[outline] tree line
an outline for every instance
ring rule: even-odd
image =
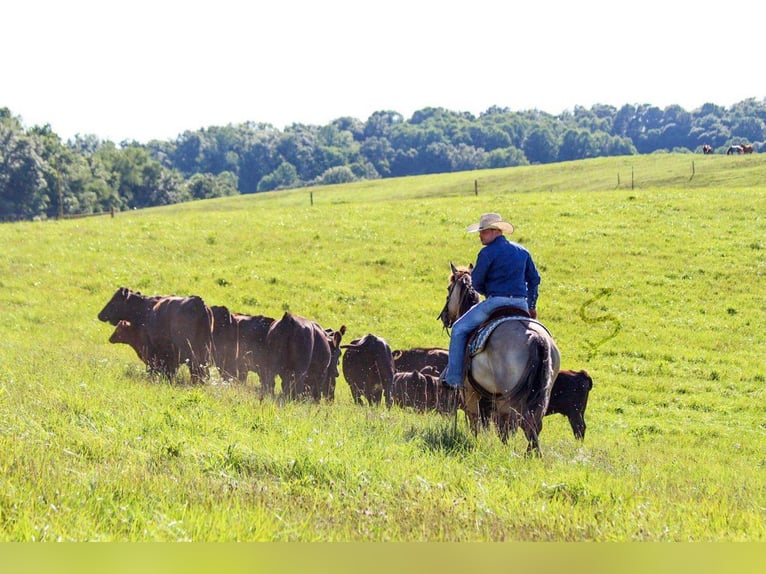
[[[295,124],[280,130],[269,124],[250,122],[185,131],[172,141],[120,142],[103,141],[92,135],[79,135],[65,142],[46,125],[27,127],[7,108],[0,108],[0,220],[61,217],[148,207],[216,197],[382,178],[559,162],[596,157],[669,152],[695,153],[708,143],[718,154],[734,143],[752,143],[757,153],[766,150],[766,102],[750,98],[727,108],[710,102],[690,112],[675,104],[662,109],[648,104],[621,106],[595,105],[588,109],[579,105],[556,116],[538,110],[516,111],[495,106],[478,115],[433,107],[416,111],[409,120],[395,111],[377,111],[364,121],[350,117],[339,118],[324,126]]]

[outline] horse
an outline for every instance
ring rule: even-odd
[[[741,154],[742,153],[747,154],[752,154],[753,152],[753,145],[751,144],[741,144],[740,146],[742,150]]]
[[[704,155],[706,155],[711,154],[713,151],[713,149],[711,145],[709,144],[705,144],[704,146],[703,144],[702,151]]]
[[[510,432],[521,426],[528,442],[527,454],[540,455],[539,436],[542,429],[542,420],[548,406],[552,387],[560,368],[560,353],[551,334],[540,322],[525,314],[512,316],[498,324],[487,338],[482,349],[467,359],[464,379],[462,403],[474,434],[487,427],[491,419],[502,442],[506,444]],[[451,273],[446,302],[439,318],[447,329],[480,298],[473,287],[471,275],[472,266],[459,268],[450,263]],[[494,314],[487,323],[494,323]]]
[[[743,152],[743,146],[739,145],[731,145],[727,150],[727,155],[731,155],[735,153],[740,154],[744,153]]]

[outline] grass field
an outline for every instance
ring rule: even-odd
[[[362,183],[220,199],[84,219],[0,225],[0,303],[5,315],[0,327],[0,541],[766,541],[766,360],[766,296],[766,156],[702,156],[661,154]],[[576,442],[564,417],[546,417],[541,438],[542,458],[526,459],[523,434],[504,446],[490,431],[474,437],[463,420],[393,409],[356,407],[341,376],[335,403],[318,405],[259,399],[254,375],[246,385],[231,385],[214,378],[205,386],[191,386],[184,370],[173,385],[149,379],[131,348],[107,343],[112,328],[95,318],[117,287],[126,286],[148,294],[195,295],[238,312],[280,317],[286,309],[334,328],[347,325],[346,342],[370,332],[385,338],[393,348],[449,345],[437,316],[444,302],[449,265],[473,262],[480,245],[464,228],[486,211],[498,211],[517,226],[511,238],[529,247],[543,276],[538,311],[558,342],[564,368],[587,369],[593,378],[584,444]]]

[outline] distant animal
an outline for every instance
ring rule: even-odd
[[[706,144],[702,146],[702,150],[703,154],[707,155],[712,153],[713,151],[712,145]]]
[[[401,372],[420,370],[430,366],[437,377],[447,367],[449,353],[447,349],[432,347],[418,347],[410,349],[394,350],[392,353],[396,371]]]
[[[344,378],[349,385],[354,402],[360,405],[379,405],[384,397],[387,406],[391,406],[391,387],[394,376],[394,362],[389,344],[382,338],[370,333],[363,337],[352,340],[349,344],[340,346],[345,349],[342,360],[342,367]]]
[[[751,144],[741,144],[742,153],[747,154],[752,154],[753,152],[753,145]]]
[[[240,358],[244,360],[244,366],[250,372],[256,373],[258,377],[262,379],[267,357],[266,339],[270,326],[275,322],[274,318],[262,315],[252,315],[233,313],[233,317],[239,327],[239,346]]]
[[[584,370],[575,371],[571,370],[561,370],[555,380],[552,389],[550,399],[545,415],[562,414],[568,418],[575,438],[581,440],[585,438],[586,424],[584,418],[584,413],[587,406],[588,397],[593,385],[593,381],[590,375]]]
[[[340,354],[340,342],[346,329],[344,325],[337,331],[325,331],[319,324],[304,317],[286,312],[282,317],[271,324],[266,339],[266,366],[263,371],[262,392],[274,395],[277,375],[282,380],[282,394],[288,399],[311,398],[318,402],[323,396],[331,399],[331,383],[337,375],[337,358]]]
[[[248,371],[240,358],[239,343],[239,326],[228,308],[224,306],[210,306],[213,317],[212,344],[212,361],[224,380],[236,379],[243,383],[247,377]]]
[[[475,433],[486,425],[487,420],[480,405],[481,400],[489,401],[492,418],[502,441],[506,442],[510,432],[518,421],[528,441],[527,454],[539,454],[539,434],[542,429],[542,419],[547,409],[554,381],[560,369],[560,354],[553,338],[547,329],[539,321],[523,316],[516,316],[496,324],[494,330],[484,338],[485,342],[473,355],[468,357],[464,387],[464,409]],[[439,317],[446,329],[461,315],[465,300],[474,298],[470,268],[457,268],[450,263],[451,270],[446,303]]]
[[[339,365],[341,354],[341,341],[346,331],[346,326],[344,325],[338,330],[327,328],[324,329],[330,348],[331,354],[331,358],[327,374],[320,387],[319,392],[319,396],[327,399],[333,401],[335,397],[336,382],[339,375]]]
[[[169,378],[173,377],[181,364],[188,364],[193,382],[203,382],[207,377],[211,356],[213,319],[211,311],[199,296],[184,297],[172,296],[146,296],[124,287],[118,289],[98,315],[98,319],[116,326],[122,320],[128,321],[134,328],[143,328],[146,342],[148,364],[155,370]]]
[[[731,145],[727,150],[727,155],[731,155],[735,153],[738,154],[742,154],[743,152],[743,147],[739,145]]]
[[[274,319],[261,315],[251,315],[232,313],[226,306],[210,306],[213,317],[212,346],[212,360],[224,380],[230,379],[246,382],[249,372],[255,372],[260,378],[262,369],[265,364],[266,346],[266,335]]]
[[[409,407],[419,412],[434,411],[444,414],[450,414],[451,408],[449,393],[453,392],[448,390],[439,382],[438,376],[426,374],[421,371],[415,370],[414,371],[396,372],[394,376],[391,394],[393,404],[402,407]]]

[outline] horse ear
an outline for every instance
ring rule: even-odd
[[[453,274],[457,273],[457,269],[451,261],[450,263],[450,267]]]
[[[474,268],[472,263],[469,263],[468,268],[469,271],[472,271],[473,269]]]

